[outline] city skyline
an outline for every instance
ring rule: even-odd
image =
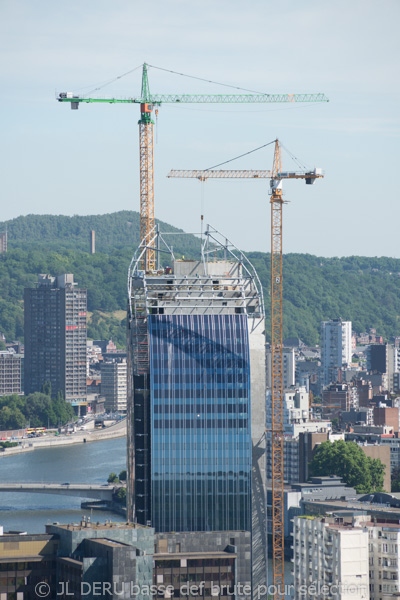
[[[324,92],[331,102],[323,105],[193,106],[187,107],[161,106],[155,155],[156,217],[189,231],[199,229],[201,211],[212,225],[227,232],[243,249],[265,251],[268,247],[268,187],[261,182],[207,182],[202,212],[199,182],[166,180],[170,168],[208,168],[278,138],[302,163],[323,168],[327,176],[310,190],[298,184],[284,186],[290,204],[285,210],[284,251],[316,254],[321,256],[368,255],[400,256],[396,243],[397,206],[391,206],[392,218],[375,208],[384,179],[386,196],[395,197],[395,168],[398,156],[398,83],[395,77],[398,49],[395,27],[398,4],[388,0],[378,7],[374,2],[318,6],[310,0],[300,7],[291,0],[275,8],[256,2],[251,11],[231,3],[185,7],[175,0],[166,7],[158,2],[147,21],[128,3],[116,8],[102,1],[81,6],[74,2],[65,10],[45,0],[32,7],[24,0],[18,5],[6,1],[0,10],[5,29],[0,50],[10,56],[0,71],[7,115],[1,158],[5,167],[3,220],[34,211],[41,213],[91,214],[139,208],[138,132],[136,123],[140,112],[134,107],[84,106],[76,113],[55,102],[54,87],[59,91],[89,91],[145,62],[212,81],[269,93]],[[151,69],[149,75],[151,92],[225,92],[226,88]],[[137,95],[140,91],[140,70],[95,94]],[[238,168],[272,168],[272,155],[267,149],[231,164]],[[374,235],[356,235],[369,230],[373,221]],[[297,168],[285,157],[284,168]]]

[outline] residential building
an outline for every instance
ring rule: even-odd
[[[299,586],[314,586],[315,592],[308,596],[321,600],[328,597],[348,600],[352,598],[376,600],[384,600],[400,596],[400,525],[396,522],[375,518],[372,521],[369,515],[350,510],[344,511],[337,510],[333,515],[324,517],[296,516],[294,520],[294,587],[296,600],[302,598]]]
[[[374,425],[385,425],[393,428],[394,433],[399,433],[399,408],[395,407],[391,407],[383,405],[379,405],[374,407],[373,411],[374,415],[373,419],[374,421]]]
[[[376,521],[368,524],[369,544],[370,594],[370,600],[385,600],[389,598],[399,597],[400,593],[400,588],[399,584],[400,576],[400,524]]]
[[[0,396],[15,394],[23,394],[23,386],[24,376],[23,366],[24,356],[11,351],[0,351]]]
[[[341,499],[350,497],[354,497],[356,493],[354,489],[345,485],[339,477],[332,475],[325,477],[311,477],[309,482],[294,483],[290,485],[284,485],[284,508],[285,518],[284,522],[285,554],[285,558],[293,558],[293,541],[291,537],[293,534],[293,517],[305,514],[304,511],[303,502],[312,500]],[[267,490],[267,523],[268,541],[270,548],[272,545],[272,486],[268,483]]]
[[[24,295],[25,329],[24,390],[26,394],[42,390],[44,382],[50,382],[53,396],[61,391],[66,401],[79,408],[86,405],[86,347],[87,325],[87,289],[77,288],[72,274],[65,274],[57,277],[46,275],[39,275],[37,285],[33,288],[26,288]]]
[[[388,344],[372,344],[368,346],[367,353],[367,370],[371,372],[383,374],[388,372],[389,351]]]
[[[338,381],[338,372],[343,366],[350,365],[352,354],[352,325],[351,321],[342,321],[342,319],[334,319],[336,320],[324,321],[321,324],[321,385],[325,386]]]
[[[357,424],[364,424],[371,427],[374,423],[374,411],[373,407],[363,407],[361,406],[357,409],[351,409],[347,412],[342,412],[340,418],[342,427],[350,426]]]
[[[290,389],[285,389],[283,397],[283,412],[284,434],[293,435],[293,425],[308,422],[310,413],[309,402],[309,395],[305,387],[294,388]],[[269,389],[267,390],[266,413],[266,426],[267,430],[272,429],[272,395]]]
[[[324,389],[322,393],[322,418],[327,420],[340,419],[341,413],[350,411],[352,409],[358,409],[358,398],[357,387],[350,384],[338,384],[331,384]]]
[[[330,421],[314,420],[310,419],[309,398],[309,394],[304,387],[284,391],[283,414],[284,431],[283,448],[284,476],[285,482],[290,484],[305,480],[301,478],[301,468],[299,436],[303,434],[317,434],[321,432],[325,433],[325,440],[331,432],[332,426]],[[267,449],[267,478],[269,481],[272,477],[272,442],[271,438],[268,434],[266,437]],[[267,433],[272,427],[272,416],[271,393],[268,389],[267,393],[266,412],[266,425]]]
[[[359,401],[359,407],[369,407],[371,401],[373,397],[373,390],[371,381],[367,381],[363,378],[358,378],[354,381],[357,388],[358,397]]]
[[[391,474],[396,472],[400,472],[400,438],[396,438],[391,436],[389,437],[380,437],[378,442],[383,446],[390,447],[390,469],[385,469]]]
[[[264,310],[261,287],[256,273],[243,256],[215,232],[207,231],[203,248],[204,261],[176,260],[171,256],[171,266],[151,272],[141,271],[140,247],[133,263],[129,278],[128,347],[128,471],[127,494],[128,519],[150,524],[159,532],[244,530],[252,533],[253,585],[265,584],[265,359]],[[156,248],[164,242],[160,233]],[[210,238],[213,245],[212,254],[208,253]]]
[[[316,518],[305,516],[296,516],[294,520],[293,542],[294,550],[294,600],[313,597],[317,600],[323,600],[329,597],[342,600],[369,600],[369,540],[368,531],[364,524],[364,519],[355,517],[348,519],[340,516]],[[307,595],[301,594],[302,590],[308,590]]]
[[[100,368],[101,372],[101,393],[105,398],[105,408],[107,412],[126,412],[127,398],[127,363],[125,358],[121,359],[115,359],[102,363]]]
[[[371,344],[367,350],[367,370],[374,374],[386,375],[387,379],[386,386],[389,391],[393,391],[398,388],[398,384],[400,368],[400,355],[399,348],[391,344]]]

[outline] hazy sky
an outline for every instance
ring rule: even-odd
[[[307,166],[321,166],[327,176],[310,187],[299,181],[285,182],[287,204],[284,209],[284,251],[330,256],[359,255],[400,257],[399,149],[400,119],[399,34],[400,0],[336,0],[331,3],[311,0],[254,0],[250,3],[236,0],[153,0],[147,3],[124,0],[69,0],[63,3],[46,0],[0,0],[1,177],[1,221],[30,213],[93,214],[139,209],[138,105],[81,105],[77,112],[55,101],[55,91],[87,91],[144,63],[257,91],[271,93],[324,92],[331,100],[328,104],[188,105],[163,105],[159,112],[155,153],[156,217],[191,232],[200,230],[202,186],[197,180],[166,179],[170,168],[208,168],[277,138]],[[270,243],[268,181],[209,181],[204,186],[204,219],[245,250],[268,250]],[[229,89],[149,69],[150,88],[153,93],[174,92],[223,93]],[[141,69],[96,93],[105,97],[140,95]],[[272,146],[229,165],[233,168],[272,168]],[[298,166],[284,153],[283,167],[294,171]]]

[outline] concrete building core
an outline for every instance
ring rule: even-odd
[[[146,251],[140,247],[132,261],[129,274],[128,321],[128,461],[127,504],[129,520],[153,526],[157,532],[245,530],[252,533],[253,586],[265,584],[266,567],[265,514],[265,335],[262,289],[256,272],[242,254],[214,230],[207,230],[200,260],[176,260],[170,250],[170,264],[148,273],[140,269],[141,261]],[[155,247],[167,246],[162,235],[158,233]]]

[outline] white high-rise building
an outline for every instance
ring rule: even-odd
[[[106,409],[112,412],[126,412],[127,402],[127,363],[125,358],[118,360],[114,360],[110,362],[106,362],[101,365],[101,393],[106,399]]]
[[[351,321],[343,321],[339,318],[334,320],[326,321],[321,322],[321,350],[322,372],[322,385],[325,386],[337,381],[338,373],[340,368],[351,363],[352,353],[352,325]]]
[[[369,558],[370,580],[370,600],[385,600],[388,598],[398,597],[400,593],[399,581],[400,571],[400,525],[391,523],[380,523],[378,522],[369,527]]]
[[[344,600],[356,599],[361,600],[386,600],[400,595],[400,524],[371,520],[370,515],[343,514],[339,513],[335,515],[322,517],[305,516],[295,517],[293,534],[294,538],[293,549],[295,599],[313,598],[317,600],[328,598]],[[301,595],[305,589],[310,593]]]
[[[369,540],[368,529],[354,517],[347,523],[343,517],[313,517],[302,516],[294,518],[294,555],[293,559],[294,567],[294,600],[303,600],[311,597],[315,600],[322,600],[329,598],[336,600],[369,600]]]

